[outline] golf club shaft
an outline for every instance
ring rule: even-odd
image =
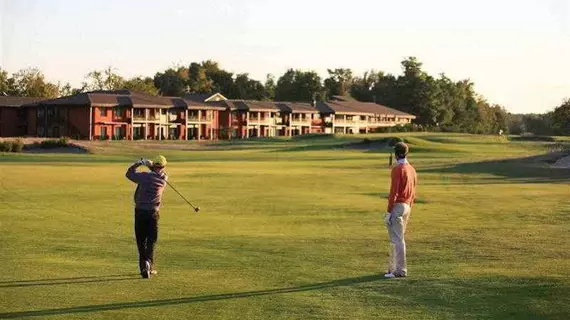
[[[196,207],[191,204],[178,190],[167,181],[166,182],[179,196],[183,199],[195,210],[196,210]]]

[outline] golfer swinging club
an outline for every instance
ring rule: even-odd
[[[387,213],[385,214],[384,221],[387,227],[390,240],[391,240],[391,249],[388,267],[388,271],[384,276],[388,278],[407,277],[406,249],[405,236],[406,228],[411,212],[411,207],[415,199],[417,181],[417,177],[415,169],[406,159],[409,149],[405,143],[399,142],[393,147],[397,162],[391,173],[391,188],[388,203]]]
[[[136,239],[139,255],[139,266],[142,278],[148,278],[157,273],[154,267],[154,247],[158,237],[158,229],[159,211],[163,192],[166,185],[167,176],[164,169],[167,163],[166,158],[160,155],[153,161],[142,159],[134,163],[126,172],[126,177],[138,185],[134,194],[135,208],[135,231]],[[137,172],[136,169],[142,165],[147,166],[151,172]]]

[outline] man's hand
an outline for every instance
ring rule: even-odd
[[[149,167],[150,167],[154,164],[153,163],[152,161],[147,159],[141,158],[141,159],[135,162],[135,164],[139,166],[143,165]]]
[[[390,226],[391,224],[391,214],[390,212],[386,212],[384,215],[384,221],[387,226]]]
[[[151,167],[153,166],[153,162],[150,160],[146,159],[142,159],[143,163],[143,165],[144,165],[150,168]]]

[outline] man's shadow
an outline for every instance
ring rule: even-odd
[[[362,283],[376,281],[384,278],[380,275],[369,275],[360,277],[340,279],[331,281],[305,285],[274,289],[221,294],[171,299],[141,301],[137,302],[116,303],[108,304],[90,305],[64,308],[5,313],[0,313],[0,319],[4,319],[35,316],[44,316],[95,312],[146,307],[153,307],[193,303],[210,301],[234,299],[288,293],[316,290],[334,287],[347,286]],[[96,280],[94,279],[85,279],[88,280]]]
[[[108,275],[82,277],[59,278],[47,279],[25,280],[4,281],[0,281],[0,289],[5,288],[21,287],[42,286],[47,286],[65,284],[77,284],[86,283],[103,282],[122,281],[139,279],[141,275],[132,273],[134,274]]]

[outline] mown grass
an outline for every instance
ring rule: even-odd
[[[233,319],[567,319],[570,315],[570,207],[568,203],[569,170],[549,168],[541,158],[529,158],[547,152],[554,143],[515,141],[489,136],[429,134],[399,134],[411,144],[411,162],[417,167],[420,182],[418,203],[414,207],[407,237],[410,278],[393,280],[382,280],[388,242],[381,220],[389,185],[388,149],[355,150],[342,147],[365,137],[333,137],[227,142],[217,146],[178,142],[165,149],[165,143],[145,143],[145,147],[120,141],[98,145],[96,154],[5,154],[0,157],[0,193],[2,274],[0,278],[0,318],[115,319]],[[132,194],[135,187],[123,176],[128,165],[141,157],[150,157],[159,152],[169,158],[169,174],[175,187],[203,209],[196,215],[171,189],[166,189],[161,217],[157,261],[158,275],[150,280],[139,279],[133,231]],[[370,139],[382,139],[391,135],[366,135]]]

